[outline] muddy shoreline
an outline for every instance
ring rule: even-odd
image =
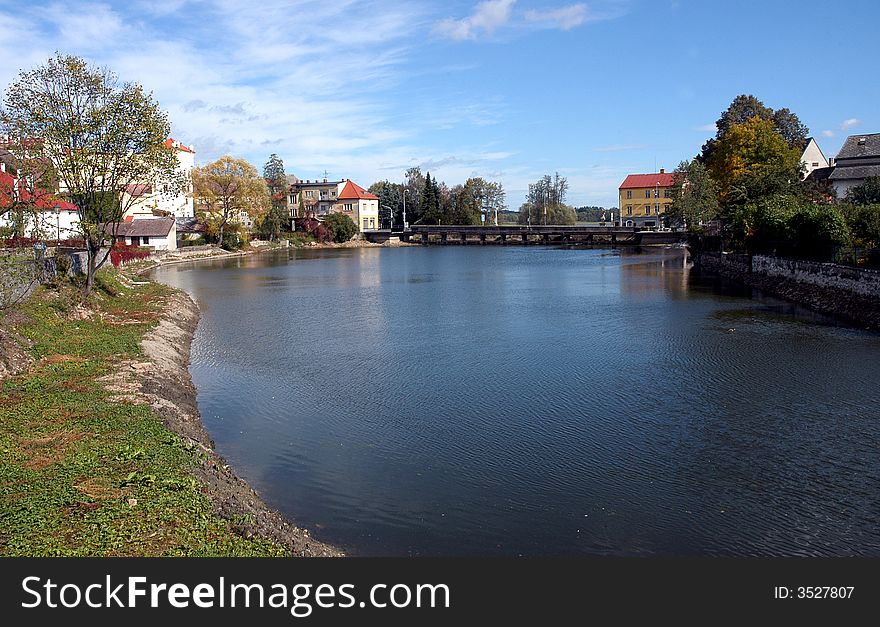
[[[191,472],[202,482],[217,514],[230,521],[234,529],[243,536],[267,539],[288,548],[294,556],[313,557],[335,557],[345,555],[341,550],[312,538],[307,530],[296,527],[281,514],[267,505],[250,485],[236,475],[226,460],[216,452],[213,442],[202,424],[196,400],[196,390],[188,370],[191,345],[199,318],[199,306],[186,294],[177,290],[169,299],[164,313],[157,327],[146,334],[141,344],[146,362],[129,364],[129,368],[137,373],[140,394],[162,418],[166,427],[180,436],[195,449],[198,462]]]

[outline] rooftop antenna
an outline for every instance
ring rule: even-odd
[[[325,181],[328,180],[328,172],[325,168],[324,175],[324,179]]]

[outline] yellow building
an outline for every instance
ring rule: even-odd
[[[660,173],[644,174],[629,174],[619,188],[620,226],[653,227],[658,227],[662,225],[662,216],[667,210],[672,201],[673,174],[666,173],[664,169],[660,169]]]

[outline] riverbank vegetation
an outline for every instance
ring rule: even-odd
[[[241,536],[235,528],[246,521],[220,519],[200,482],[191,473],[205,452],[167,429],[152,407],[119,397],[108,382],[153,366],[144,361],[141,340],[157,323],[173,293],[169,287],[128,277],[109,268],[96,274],[95,288],[87,304],[83,305],[79,289],[63,281],[56,289],[41,288],[29,299],[0,319],[5,339],[33,361],[27,369],[0,382],[0,556],[133,555],[286,555],[288,551],[275,543]]]
[[[716,122],[717,134],[707,141],[694,159],[683,161],[675,171],[672,204],[665,218],[668,225],[687,227],[695,245],[715,247],[752,254],[770,254],[815,261],[833,261],[880,267],[878,216],[880,199],[872,190],[880,189],[880,182],[869,180],[849,192],[846,198],[837,198],[827,181],[816,181],[804,176],[801,154],[808,140],[808,130],[789,109],[773,110],[752,95],[741,95],[736,98]]]

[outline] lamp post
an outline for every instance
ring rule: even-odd
[[[408,189],[404,189],[403,192],[403,230],[405,231],[407,230],[406,211],[406,196],[409,191]]]

